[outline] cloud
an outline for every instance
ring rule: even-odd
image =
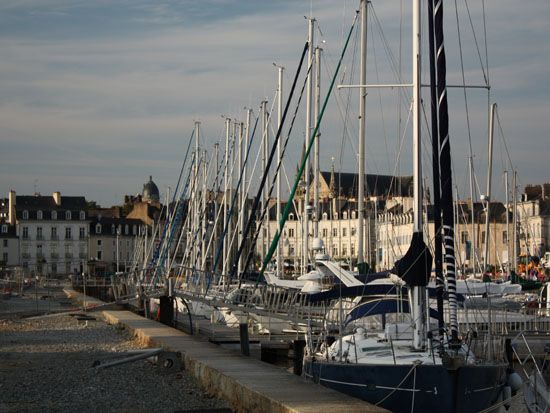
[[[8,0],[0,3],[0,96],[0,139],[4,148],[0,157],[0,191],[15,186],[25,193],[32,193],[33,177],[39,174],[44,185],[65,185],[101,202],[116,203],[128,187],[139,190],[144,176],[155,175],[160,188],[174,182],[195,120],[201,120],[206,148],[223,137],[223,114],[244,120],[244,105],[257,110],[260,99],[273,99],[277,78],[272,62],[285,65],[285,87],[288,91],[307,32],[304,15],[309,15],[311,6],[320,26],[315,37],[325,39],[323,96],[354,12],[358,1],[281,2],[205,1],[158,1]],[[547,40],[546,18],[548,7],[544,0],[533,1],[521,14],[516,1],[487,2],[492,95],[498,101],[503,124],[518,165],[529,179],[538,179],[546,173],[541,166],[532,163],[524,148],[543,151],[548,123]],[[400,115],[396,114],[397,92],[392,91],[379,98],[377,93],[369,92],[367,169],[372,172],[393,172],[397,143],[405,130],[408,100],[402,98]],[[356,163],[354,152],[357,130],[357,91],[352,92],[349,111],[332,96],[322,129],[322,168],[330,168],[332,155],[344,160],[342,167],[350,171]],[[398,35],[402,32],[402,73],[408,73],[410,48],[409,17],[400,20],[391,1],[374,5],[377,18],[389,28],[384,32],[396,58],[400,45]],[[486,95],[468,91],[475,150],[481,171],[486,150]],[[465,130],[464,103],[458,90],[453,90],[452,114],[453,152],[459,165],[467,154],[467,134]],[[369,57],[369,74],[382,81],[395,79],[384,55],[381,32],[373,25],[368,39],[376,47]],[[447,5],[445,15],[450,27],[446,37],[450,82],[461,82],[454,9]],[[483,82],[471,30],[462,30],[466,81],[477,84]],[[304,134],[303,110],[298,117],[286,166],[290,172],[299,158],[300,139]],[[357,82],[357,55],[349,51],[344,63],[345,82]],[[481,47],[483,31],[479,28],[480,4],[473,2],[470,11],[476,23],[476,36]],[[410,155],[408,140],[401,155],[402,173],[409,173]],[[345,113],[349,137],[341,144],[343,122],[339,112]],[[515,136],[532,136],[528,142],[516,142]],[[459,10],[462,23],[469,24],[463,9]]]

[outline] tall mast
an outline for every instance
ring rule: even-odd
[[[510,274],[511,267],[510,263],[511,258],[510,239],[510,233],[509,210],[509,185],[508,172],[506,169],[504,172],[505,188],[506,222],[506,231],[507,237],[506,235],[507,258],[506,272],[509,277]]]
[[[238,190],[237,199],[237,209],[238,213],[237,224],[237,235],[238,245],[240,245],[242,241],[243,235],[244,226],[243,203],[242,194],[243,190],[241,185]],[[237,155],[238,173],[240,173],[242,166],[243,161],[242,157],[243,151],[243,132],[244,126],[241,121],[238,125],[238,151]],[[239,257],[238,264],[238,273],[240,274],[242,271],[242,257]]]
[[[247,181],[247,162],[245,162],[243,169],[242,185],[243,189],[242,196],[242,212],[243,216],[242,225],[243,239],[245,235],[244,233],[245,227],[245,218],[248,214],[246,213],[247,205],[248,184]],[[246,122],[246,128],[244,148],[245,158],[248,153],[248,149],[250,137],[250,129],[251,115],[252,109],[247,109]],[[245,271],[248,269],[244,268],[242,269]],[[241,253],[238,257],[240,258]]]
[[[458,343],[458,328],[456,282],[456,264],[454,234],[453,194],[451,156],[449,134],[448,110],[446,76],[446,60],[443,29],[443,0],[436,0],[434,20],[434,30],[436,43],[438,110],[438,131],[440,151],[439,160],[441,179],[442,218],[445,252],[445,266],[447,278],[451,340],[453,344]]]
[[[367,0],[361,0],[360,5],[361,24],[360,67],[360,76],[359,103],[359,113],[358,162],[358,206],[358,257],[357,261],[359,265],[364,262],[364,189],[365,185],[364,181],[365,177],[365,128],[366,106],[366,77],[367,19]],[[419,46],[415,46],[418,48],[412,53],[419,53]],[[420,93],[419,85],[414,91]],[[415,67],[418,72],[417,75],[420,73],[419,68]],[[413,101],[417,100],[416,93]],[[417,105],[416,110],[419,110]]]
[[[314,192],[314,211],[315,215],[314,226],[314,238],[319,238],[319,220],[320,216],[319,203],[319,175],[320,171],[319,164],[319,142],[321,134],[320,131],[320,127],[318,127],[314,142],[314,168],[313,176],[314,182],[313,186]],[[314,111],[314,120],[317,122],[320,110],[320,96],[321,74],[321,59],[322,49],[316,46],[315,51],[315,88]]]
[[[228,184],[229,162],[229,145],[230,127],[231,119],[227,118],[225,120],[226,131],[225,132],[225,157],[224,180],[224,194],[222,198],[223,204],[223,224],[224,228],[227,228],[228,212]],[[228,251],[228,237],[226,233],[223,240],[223,251],[222,270],[222,274],[225,275],[227,274]]]
[[[263,100],[261,108],[262,130],[262,170],[264,174],[267,167],[267,115],[266,113],[267,101]],[[261,233],[262,235],[262,257],[265,257],[267,250],[267,245],[268,239],[266,235],[267,232],[264,226]],[[262,211],[267,207],[267,203],[266,199],[267,189],[263,187],[262,192],[262,205],[260,210]],[[262,227],[264,223],[259,221],[258,225]]]
[[[469,184],[470,188],[471,222],[471,236],[472,240],[471,253],[471,258],[473,275],[475,276],[476,268],[476,249],[477,245],[476,238],[476,225],[475,221],[474,198],[474,179],[473,160],[471,155],[469,158]]]
[[[484,266],[483,270],[486,271],[488,270],[489,262],[489,255],[490,233],[490,208],[491,194],[492,174],[493,152],[494,121],[494,117],[496,108],[496,103],[493,103],[491,107],[489,130],[488,165],[487,183],[486,204],[485,240],[484,251]]]
[[[280,66],[277,66],[278,72],[278,93],[277,128],[280,129],[282,124],[283,106],[283,77],[284,67]],[[281,178],[282,170],[279,168],[276,179],[276,190],[277,194],[276,209],[276,220],[278,226],[281,218]],[[283,254],[282,252],[283,242],[279,242],[277,245],[277,255],[276,259],[277,265],[277,276],[281,276],[283,273]],[[282,163],[281,154],[281,142],[279,138],[277,145],[277,150],[278,164]],[[283,234],[283,230],[280,226],[278,229],[279,233]]]
[[[201,233],[201,238],[200,242],[201,248],[201,257],[202,261],[201,270],[204,271],[206,270],[207,253],[206,242],[206,235],[208,218],[207,217],[207,176],[208,172],[207,165],[207,151],[203,149],[203,177],[201,195],[202,200],[201,213],[202,218]]]
[[[194,197],[193,208],[194,212],[193,219],[194,223],[193,227],[192,234],[196,234],[198,230],[199,226],[199,216],[198,212],[199,210],[200,200],[198,196],[199,190],[198,191],[199,183],[199,177],[200,151],[199,147],[200,135],[200,122],[196,120],[195,125],[195,159],[196,161],[194,171]],[[192,258],[193,268],[196,264],[198,255],[199,252],[197,243],[193,248],[193,254]]]
[[[413,56],[413,167],[414,185],[413,192],[414,196],[413,213],[414,221],[413,228],[413,232],[417,234],[422,234],[423,225],[422,206],[422,179],[421,158],[420,109],[421,87],[420,82],[421,66],[420,43],[421,36],[420,27],[420,5],[419,0],[413,0],[413,43],[412,48]],[[417,286],[411,286],[412,303],[415,326],[413,332],[413,347],[417,350],[424,350],[426,343],[426,291],[425,287]],[[359,212],[361,217],[362,211]]]
[[[517,171],[514,170],[513,173],[512,187],[513,193],[513,253],[512,262],[514,274],[517,269],[517,262],[518,252],[517,245],[518,247],[517,238],[517,228],[518,230],[517,223]]]
[[[438,114],[437,85],[435,59],[435,46],[433,14],[433,0],[428,0],[429,39],[430,84],[431,106],[432,153],[433,194],[434,238],[434,258],[436,282],[436,293],[438,317],[438,325],[440,337],[444,335],[443,302],[444,288],[443,261],[443,243],[441,215],[441,196],[440,175],[439,152]]]
[[[312,129],[311,124],[311,112],[312,90],[312,83],[313,77],[311,72],[311,68],[313,63],[313,51],[314,31],[315,19],[309,17],[308,22],[308,42],[310,46],[308,50],[308,71],[307,78],[306,101],[306,107],[305,148],[309,147],[310,135]],[[309,218],[308,214],[309,210],[310,182],[310,162],[309,157],[307,157],[305,167],[305,193],[304,200],[303,223],[303,274],[307,273],[308,269],[309,237]]]

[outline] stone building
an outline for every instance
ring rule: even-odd
[[[89,222],[86,210],[86,201],[84,197],[62,196],[60,192],[55,192],[50,196],[44,196],[37,194],[30,196],[17,196],[14,190],[9,192],[9,223],[16,226],[16,233],[19,238],[19,263],[28,272],[32,274],[53,276],[58,275],[65,275],[83,272],[86,265],[88,254],[88,232]]]

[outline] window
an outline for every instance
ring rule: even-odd
[[[66,227],[65,230],[65,239],[70,239],[72,238],[71,227]]]
[[[84,211],[80,211],[79,216],[80,220],[85,220],[86,216],[85,217],[85,213]]]
[[[111,226],[111,232],[114,236],[115,234],[115,226],[113,223]]]
[[[8,226],[6,225],[2,225],[2,233],[7,233],[8,231]]]
[[[347,246],[345,243],[342,247],[342,255],[346,256],[347,254]]]
[[[43,251],[42,246],[41,244],[37,244],[37,257],[42,257],[43,255]]]
[[[52,263],[51,266],[52,273],[56,274],[57,272],[57,263]]]
[[[352,243],[351,242],[350,251],[351,256],[355,256],[355,245],[356,244]]]
[[[38,210],[37,213],[37,220],[42,220],[43,218],[43,212],[40,210]]]
[[[338,219],[338,214],[336,211],[334,214],[334,219],[338,220],[336,219]]]
[[[95,230],[96,234],[101,234],[102,230],[102,228],[101,224],[96,224]]]
[[[129,233],[129,228],[128,224],[126,224],[124,230],[125,235],[128,235]]]
[[[97,260],[102,260],[102,251],[97,251]]]
[[[347,236],[347,228],[343,228],[342,231],[342,236],[345,237]]]
[[[337,235],[338,237],[338,228],[333,228],[332,232],[332,236],[336,237]]]
[[[28,231],[28,227],[23,227],[22,230],[22,238],[25,239],[29,239]]]
[[[288,231],[289,237],[294,237],[295,235],[295,233],[294,228],[289,228]]]
[[[347,219],[348,217],[348,213],[347,212],[343,212],[343,219]]]
[[[66,220],[70,220],[72,219],[71,215],[71,211],[66,211],[65,214],[65,218]]]
[[[352,219],[356,219],[357,218],[356,215],[357,215],[356,211],[352,211],[351,215]]]
[[[322,236],[324,237],[328,237],[328,230],[327,228],[323,228],[322,231]]]
[[[43,234],[42,227],[37,227],[37,232],[36,237],[37,235],[37,240],[39,240],[43,239]]]
[[[467,231],[462,231],[461,234],[461,243],[465,244],[468,240],[468,235]]]
[[[80,240],[82,240],[86,238],[86,234],[85,227],[80,227],[79,230],[79,236]]]
[[[502,234],[502,241],[503,243],[507,243],[508,242],[508,238],[507,231],[503,231]]]
[[[8,252],[3,252],[3,259],[4,263],[7,263],[8,261]]]
[[[99,239],[97,241],[97,246],[100,247],[101,247],[102,243],[102,241],[103,240]]]
[[[57,227],[51,227],[51,239],[53,240],[57,240],[58,238],[57,231]]]
[[[133,225],[132,232],[133,235],[136,235],[137,233],[137,226],[135,225]]]
[[[289,216],[288,220],[289,219],[290,220],[294,220],[295,218],[293,213],[290,213]]]
[[[333,249],[332,254],[334,257],[338,256],[338,250],[337,246],[333,246]]]
[[[3,241],[3,247],[7,248],[8,246],[8,241],[9,240],[5,239]]]
[[[354,227],[352,227],[350,233],[351,231],[351,236],[355,236],[356,234],[356,228]]]
[[[27,210],[24,210],[22,214],[23,219],[26,220],[29,218],[29,214]]]
[[[325,220],[329,219],[328,218],[328,215],[325,211],[322,215],[322,219]]]
[[[482,231],[481,236],[482,239],[481,242],[483,244],[485,243],[486,235],[485,231]]]
[[[51,219],[53,220],[57,220],[57,211],[52,211],[51,214]]]

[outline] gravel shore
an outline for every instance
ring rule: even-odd
[[[202,392],[192,378],[184,371],[167,373],[150,362],[141,360],[105,369],[92,368],[94,361],[104,362],[125,357],[125,352],[142,348],[126,331],[105,323],[98,314],[91,314],[97,320],[78,320],[75,316],[59,315],[37,319],[21,319],[0,316],[0,412],[168,412],[219,409],[229,411],[227,404]]]

